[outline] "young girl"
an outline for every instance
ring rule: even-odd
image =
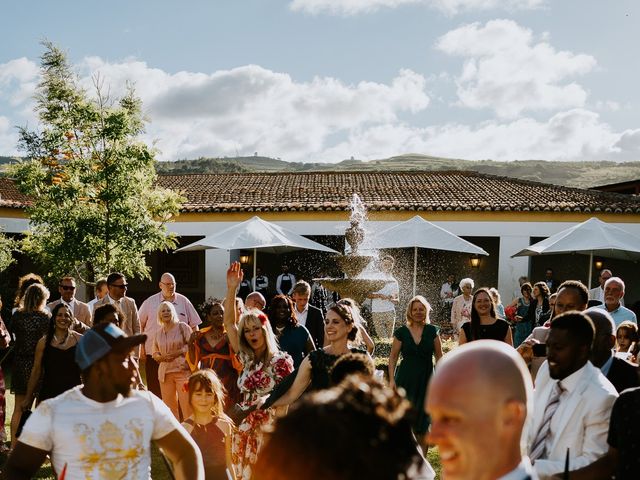
[[[626,360],[635,361],[631,359],[633,350],[634,344],[638,342],[638,328],[635,323],[628,321],[623,321],[618,327],[616,333],[618,347],[615,355]]]
[[[201,451],[205,468],[205,480],[224,480],[228,478],[226,472],[227,468],[232,469],[231,450],[231,443],[233,427],[232,421],[223,413],[225,392],[223,386],[213,370],[209,369],[195,371],[189,378],[187,385],[189,402],[193,412],[182,424],[191,435]]]

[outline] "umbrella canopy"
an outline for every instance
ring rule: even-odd
[[[175,251],[191,251],[211,249],[224,249],[229,250],[254,249],[254,276],[255,278],[256,256],[257,249],[268,253],[281,253],[304,249],[338,253],[334,250],[304,237],[280,226],[263,220],[257,216],[230,227]]]
[[[417,263],[417,248],[425,248],[482,255],[489,255],[485,250],[430,222],[416,215],[411,219],[392,227],[386,229],[374,235],[370,242],[371,247],[378,249],[401,248],[414,248],[414,265],[413,290],[414,296],[416,289]]]
[[[596,218],[591,219],[562,231],[515,254],[511,257],[522,256],[529,256],[572,253],[590,255],[589,274],[589,288],[591,285],[592,263],[593,255],[598,256],[628,260],[640,260],[640,238],[620,228],[602,221]]]

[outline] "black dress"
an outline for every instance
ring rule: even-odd
[[[29,379],[34,362],[35,351],[38,341],[46,334],[49,323],[49,314],[45,312],[26,312],[16,311],[13,315],[11,321],[11,330],[15,337],[14,357],[12,371],[12,380],[11,391],[15,394],[26,394]]]
[[[508,330],[510,328],[508,323],[505,320],[497,319],[493,324],[485,325],[479,325],[479,335],[475,339],[472,333],[472,326],[470,321],[463,324],[462,328],[468,341],[483,339],[491,339],[500,341],[504,341]]]
[[[42,383],[38,397],[40,401],[55,397],[68,390],[76,386],[81,384],[80,370],[75,360],[76,345],[64,350],[47,345],[44,351],[42,361],[43,376]]]

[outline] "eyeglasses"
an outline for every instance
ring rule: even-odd
[[[72,291],[76,289],[76,287],[74,286],[59,285],[59,287],[66,291]]]
[[[160,282],[161,284],[166,286],[169,287],[175,287],[175,283]]]
[[[124,283],[125,284],[111,284],[111,286],[116,288],[125,289],[128,287],[128,284]]]

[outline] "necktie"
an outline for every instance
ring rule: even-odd
[[[529,457],[530,456],[531,462],[546,456],[546,442],[550,429],[551,421],[559,405],[560,399],[563,389],[559,381],[554,386],[545,409],[542,421],[540,427],[532,445]]]

